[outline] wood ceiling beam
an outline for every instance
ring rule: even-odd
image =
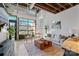
[[[43,9],[53,13],[56,13],[56,11],[54,11],[42,6],[40,4],[36,4],[35,3],[34,8],[41,9]],[[19,3],[19,5],[26,7],[27,7],[27,4],[23,3]]]
[[[60,9],[52,5],[52,4],[47,3],[45,4],[55,9],[55,10],[62,11]]]
[[[57,3],[59,6],[65,9],[67,8],[65,7],[59,3]]]
[[[68,4],[70,3],[65,3],[65,5],[67,9],[71,7],[72,6]]]
[[[78,5],[79,3],[72,3],[73,6]]]
[[[17,4],[25,7],[27,7],[27,4],[23,3],[21,3]]]
[[[51,10],[51,9],[39,4],[35,4],[35,7],[43,9],[56,14],[57,12],[55,10]]]
[[[37,8],[38,11],[38,9],[41,10],[42,9],[50,12],[55,14],[65,10],[74,6],[78,5],[79,3],[54,3],[56,4],[52,3],[36,3],[33,8]],[[25,3],[20,3],[18,4],[25,7],[29,6]],[[29,2],[28,4],[30,4]],[[56,6],[56,7],[55,8],[55,6]]]
[[[68,3],[72,8],[73,6],[73,4],[69,3]]]

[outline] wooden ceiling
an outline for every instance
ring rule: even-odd
[[[40,10],[41,9],[51,12],[55,14],[56,14],[70,8],[75,6],[79,4],[77,3],[36,3],[33,8],[33,9],[37,9],[36,8]],[[27,7],[27,4],[23,3],[20,3],[19,5]],[[31,4],[30,2],[29,4]]]

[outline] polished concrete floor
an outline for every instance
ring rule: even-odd
[[[24,45],[25,41],[23,40],[18,40],[20,41],[15,41],[15,56],[28,56],[27,50],[26,49]]]
[[[33,41],[31,40],[26,40],[28,41],[24,40],[17,40],[19,41],[15,41],[15,56],[29,56],[28,53],[28,51],[26,49],[24,44],[27,42],[27,43],[31,43]],[[58,54],[61,56],[63,56],[64,51],[63,50]],[[57,46],[57,45],[56,44],[56,46]]]

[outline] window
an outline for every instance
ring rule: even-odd
[[[25,35],[30,34],[31,35],[35,33],[35,21],[31,19],[21,18],[19,18],[19,34],[21,34]]]

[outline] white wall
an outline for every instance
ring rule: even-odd
[[[52,31],[51,26],[53,21],[59,21],[60,19],[61,23],[61,33],[64,33],[68,35],[72,30],[72,29],[77,28],[79,28],[79,5],[75,6],[66,10],[61,12],[57,14],[55,14],[42,10],[41,10],[40,14],[44,15],[43,16],[43,18],[38,20],[37,18],[38,22],[37,20],[37,31],[42,32],[42,33],[44,37],[45,33],[44,26],[48,24],[49,26],[49,31],[51,32]]]
[[[60,20],[61,22],[61,33],[64,33],[69,34],[70,31],[71,33],[72,29],[74,29],[76,26],[78,29],[79,25],[79,5],[78,4],[77,6],[70,8],[66,10],[55,15],[54,20]]]
[[[38,16],[36,28],[37,30],[35,31],[40,32],[41,32],[43,37],[45,36],[45,25],[48,25],[49,27],[49,32],[51,28],[51,23],[53,19],[53,18],[55,15],[55,14],[48,12],[44,10],[41,10]],[[40,15],[41,15],[41,16],[40,17]],[[40,18],[40,19],[39,20],[39,18]]]

